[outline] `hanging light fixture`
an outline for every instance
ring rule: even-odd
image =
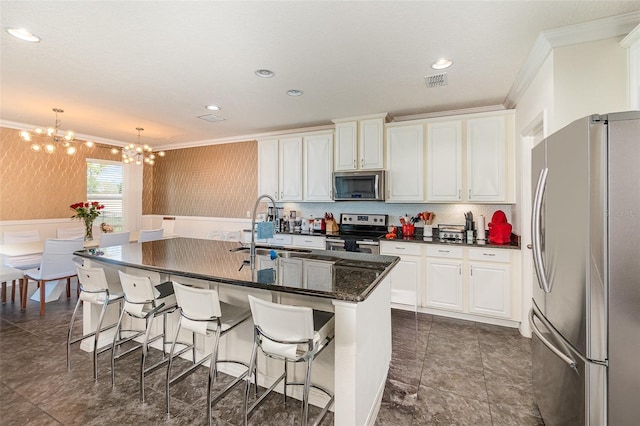
[[[156,156],[151,147],[145,143],[144,145],[140,143],[141,133],[144,129],[140,127],[135,128],[138,132],[137,144],[130,144],[122,148],[122,156],[123,162],[127,164],[134,163],[140,166],[143,162],[149,165],[153,165],[155,162]],[[162,157],[166,154],[162,151],[158,152],[158,156]]]
[[[31,149],[36,152],[43,151],[52,155],[59,147],[64,147],[66,154],[73,155],[78,151],[75,145],[75,135],[73,131],[68,131],[64,132],[59,129],[61,122],[57,115],[65,111],[59,108],[53,108],[55,115],[55,123],[54,127],[49,127],[45,129],[38,127],[31,132],[21,130],[20,135],[22,139],[28,142],[32,142]],[[89,148],[95,145],[90,141],[84,141]]]

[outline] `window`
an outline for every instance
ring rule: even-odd
[[[107,160],[87,159],[87,201],[97,201],[106,206],[96,224],[105,223],[113,226],[115,231],[122,231],[124,226],[123,210],[123,168],[122,163]]]

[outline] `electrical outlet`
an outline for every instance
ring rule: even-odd
[[[251,218],[251,213],[248,209],[246,212],[246,216],[247,218]]]

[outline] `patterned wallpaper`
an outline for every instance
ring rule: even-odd
[[[69,207],[73,203],[86,199],[86,158],[108,159],[112,160],[120,158],[110,153],[110,148],[98,147],[89,148],[79,143],[77,154],[70,156],[61,151],[51,154],[33,152],[30,148],[30,144],[21,139],[18,130],[0,127],[0,220],[52,219],[69,217],[73,214]]]
[[[236,143],[215,145],[168,151],[166,157],[157,161],[151,170],[145,168],[144,183],[143,214],[246,218],[246,211],[252,209],[257,193],[257,141]]]
[[[143,214],[230,217],[246,217],[246,211],[251,209],[257,193],[257,142],[245,142],[168,151],[166,157],[157,161],[153,167],[145,165],[143,177]],[[21,139],[18,130],[0,127],[0,220],[18,220],[64,218],[72,215],[69,204],[86,199],[86,175],[85,158],[93,158],[114,160],[120,158],[110,153],[110,148],[100,147],[89,148],[80,144],[77,155],[69,156],[61,152],[50,155],[31,151],[29,144]]]

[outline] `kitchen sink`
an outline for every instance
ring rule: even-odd
[[[297,249],[291,248],[291,249],[263,247],[256,247],[256,255],[261,256],[271,256],[272,250],[279,257],[286,258],[305,257],[312,251],[305,249]],[[238,247],[230,250],[230,252],[236,252],[250,254],[250,247],[246,246],[242,247]]]

